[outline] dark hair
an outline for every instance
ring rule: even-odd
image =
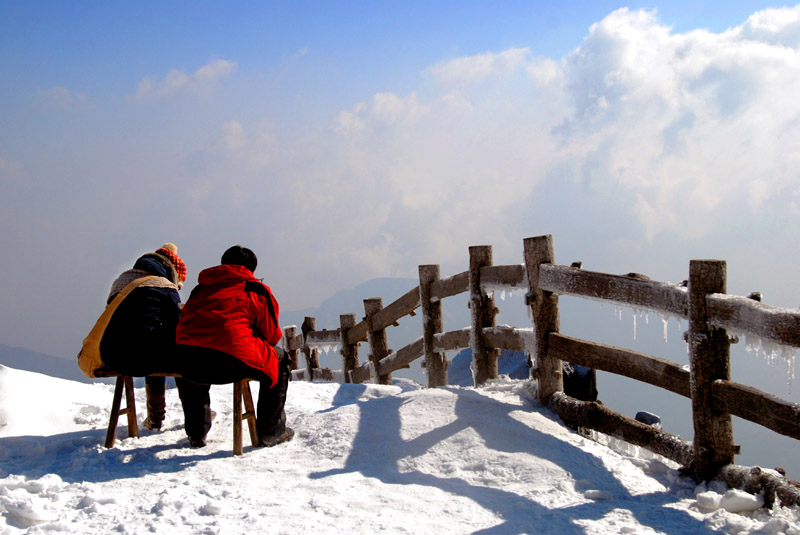
[[[253,251],[239,245],[235,245],[226,250],[221,259],[221,264],[226,265],[240,265],[254,272],[257,266],[257,257]]]

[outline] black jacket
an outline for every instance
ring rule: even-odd
[[[180,301],[174,269],[168,259],[151,252],[138,259],[133,268],[121,274],[112,286],[109,302],[128,282],[151,274],[157,276],[134,289],[117,308],[108,324],[100,344],[100,352],[105,367],[121,373],[140,377],[149,373],[174,371],[175,329],[181,316]]]

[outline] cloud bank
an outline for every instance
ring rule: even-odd
[[[800,144],[800,8],[759,11],[738,26],[719,33],[702,30],[678,32],[664,24],[653,11],[620,9],[590,27],[582,41],[563,57],[544,57],[531,47],[519,46],[422,64],[405,91],[377,82],[371,92],[334,98],[327,87],[310,87],[307,80],[319,47],[301,61],[239,69],[237,60],[217,59],[188,74],[175,68],[162,77],[143,77],[133,99],[108,103],[96,96],[82,113],[38,114],[54,140],[44,146],[22,120],[16,128],[31,140],[29,149],[0,152],[0,215],[13,231],[0,238],[0,268],[22,288],[37,288],[37,298],[16,294],[1,315],[11,343],[60,354],[37,344],[41,311],[56,305],[48,325],[77,345],[114,276],[140,253],[168,241],[177,242],[193,280],[199,270],[217,262],[222,251],[233,242],[251,246],[260,256],[263,273],[287,310],[304,308],[373,277],[416,277],[418,264],[439,263],[445,276],[466,270],[469,245],[493,244],[496,263],[520,262],[523,237],[553,233],[559,262],[584,260],[586,269],[637,271],[665,281],[685,279],[690,258],[723,258],[744,278],[758,281],[768,303],[788,306],[800,304],[793,270],[772,268],[800,263]],[[51,103],[78,105],[80,93],[59,87],[44,94]],[[52,277],[54,263],[64,270]]]
[[[218,79],[225,77],[235,72],[237,66],[235,62],[222,59],[217,59],[197,69],[192,75],[176,69],[171,69],[162,80],[152,76],[148,76],[140,80],[134,98],[139,99],[166,97],[186,92],[196,93],[208,90]]]
[[[413,93],[380,92],[341,112],[331,126],[298,143],[255,128],[247,135],[262,141],[248,145],[228,139],[227,158],[252,185],[263,183],[266,191],[282,184],[296,204],[294,213],[303,229],[338,226],[355,245],[357,261],[379,274],[391,274],[398,265],[462,255],[467,244],[483,241],[495,244],[533,222],[547,230],[548,223],[530,215],[538,195],[546,191],[553,208],[551,226],[565,225],[558,212],[574,217],[569,205],[582,203],[614,209],[604,217],[626,217],[636,226],[629,239],[652,242],[667,234],[699,239],[721,232],[740,219],[758,219],[768,211],[795,226],[799,198],[800,128],[800,28],[797,7],[757,12],[742,25],[722,33],[699,30],[679,34],[660,22],[654,11],[620,9],[592,26],[582,43],[565,58],[541,58],[525,47],[450,59],[427,68],[427,80]],[[325,252],[329,238],[322,231],[317,244],[305,242]],[[236,123],[236,137],[248,128]],[[519,246],[515,237],[507,246],[515,251]],[[334,257],[333,265],[354,260]]]

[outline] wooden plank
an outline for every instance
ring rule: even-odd
[[[352,345],[367,341],[368,326],[366,321],[363,320],[348,330],[347,337],[347,343]]]
[[[291,380],[294,381],[302,381],[306,380],[307,374],[308,376],[306,369],[304,368],[302,369],[292,370],[291,375]]]
[[[407,292],[402,296],[376,313],[372,319],[372,326],[374,330],[384,329],[392,325],[397,321],[405,316],[410,314],[420,307],[419,287],[417,286]]]
[[[708,321],[713,325],[733,330],[733,334],[740,332],[752,333],[762,338],[792,347],[800,347],[800,311],[785,309],[764,304],[749,298],[716,293],[707,296],[707,312],[709,317]]]
[[[391,353],[379,361],[378,368],[378,375],[388,374],[409,365],[410,363],[424,355],[424,346],[422,337],[418,339],[397,351]]]
[[[306,345],[322,345],[341,344],[341,328],[331,330],[309,331],[305,336]]]
[[[424,355],[424,348],[423,339],[419,338],[410,344],[397,351],[391,353],[379,361],[377,365],[377,372],[379,376],[385,375],[402,368]],[[371,379],[370,368],[370,363],[366,363],[353,370],[350,376],[353,383],[361,383]]]
[[[686,289],[665,283],[647,280],[627,275],[614,275],[583,270],[578,268],[554,265],[543,265],[540,270],[538,287],[542,290],[559,294],[576,296],[609,301],[636,308],[653,310],[682,318],[688,318],[688,295]]]
[[[481,268],[480,277],[481,282],[484,287],[502,287],[517,288],[527,291],[525,267],[522,265],[500,265],[498,266],[487,266]]]
[[[434,349],[437,351],[444,351],[462,349],[468,348],[470,345],[470,328],[466,328],[455,331],[451,331],[444,333],[435,335],[434,340]]]
[[[334,371],[329,368],[317,368],[312,370],[312,380],[315,381],[334,382]]]
[[[487,328],[483,330],[484,341],[487,346],[492,348],[522,351],[531,351],[530,346],[535,345],[534,335],[532,330],[525,330],[508,327],[496,327],[492,328]]]
[[[621,375],[665,389],[688,398],[691,398],[690,385],[690,372],[678,365],[668,360],[627,349],[573,338],[559,333],[550,333],[548,342],[550,351],[560,360]]]
[[[467,292],[469,287],[469,272],[466,271],[444,279],[442,279],[436,282],[431,285],[431,297],[441,299]]]
[[[763,495],[765,506],[771,508],[778,497],[783,507],[800,506],[800,488],[795,481],[791,481],[770,471],[763,470],[759,467],[748,467],[737,465],[729,465],[722,468],[716,478],[726,483],[729,488],[739,489],[754,495]]]
[[[716,380],[712,387],[714,407],[715,411],[728,412],[744,419],[758,424],[780,434],[800,440],[800,404],[789,402],[771,394],[749,386],[730,381]]]
[[[673,460],[684,466],[689,466],[693,459],[693,448],[691,443],[678,436],[642,423],[611,410],[596,402],[585,402],[574,399],[561,392],[556,392],[550,398],[548,405],[564,422],[573,427],[585,427],[645,448],[653,452]]]
[[[364,364],[357,367],[350,372],[349,377],[351,382],[358,384],[365,382],[371,378],[370,369],[370,361]]]

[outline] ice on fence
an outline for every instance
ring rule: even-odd
[[[514,292],[519,291],[527,292],[529,289],[529,284],[527,274],[525,271],[523,278],[518,284],[506,284],[481,282],[481,290],[491,297],[499,295],[500,300],[505,300],[506,296],[507,291],[510,298],[513,296]]]
[[[619,320],[623,320],[624,314],[626,309],[631,311],[632,317],[633,339],[637,341],[638,327],[638,318],[643,318],[646,325],[649,325],[649,320],[650,314],[655,314],[659,316],[663,325],[663,338],[665,343],[669,342],[668,329],[669,331],[669,320],[673,319],[677,322],[679,330],[682,331],[682,318],[663,312],[622,305],[618,304],[614,304],[614,308],[613,312],[615,317]]]
[[[379,383],[379,376],[374,361],[370,360],[367,363],[367,368],[369,372],[370,380],[372,383],[377,384]]]
[[[307,346],[311,349],[315,349],[323,352],[327,354],[331,352],[337,354],[341,352],[341,347],[342,347],[340,342],[332,343],[324,341],[312,341],[307,341]]]
[[[780,344],[758,336],[754,334],[729,328],[725,330],[733,343],[744,341],[744,347],[746,352],[762,358],[771,366],[786,365],[787,380],[790,387],[796,376],[796,356],[797,348]]]
[[[333,330],[331,331],[316,331],[309,334],[305,341],[307,348],[314,349],[327,353],[331,352],[340,353],[342,344],[341,335],[340,330]]]

